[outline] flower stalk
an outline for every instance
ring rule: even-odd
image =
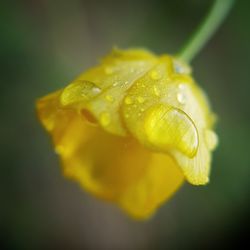
[[[211,38],[228,14],[234,2],[234,0],[215,0],[215,1],[211,9],[206,17],[197,30],[194,34],[186,44],[177,56],[184,61],[188,63],[189,62],[194,58]]]

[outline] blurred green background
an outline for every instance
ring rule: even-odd
[[[61,173],[58,160],[48,137],[36,118],[34,107],[34,103],[37,98],[64,86],[85,69],[92,66],[115,45],[124,48],[140,46],[146,47],[157,53],[176,53],[196,27],[209,8],[213,1],[183,0],[96,1],[86,0],[27,0],[19,1],[0,2],[0,17],[1,93],[0,104],[1,114],[0,133],[1,137],[0,144],[1,168],[0,177],[0,249],[146,249],[208,249],[220,247],[238,246],[244,237],[244,233],[249,232],[250,132],[249,78],[250,72],[250,19],[249,15],[250,1],[238,0],[226,21],[206,47],[193,61],[194,77],[209,95],[214,111],[219,115],[217,130],[220,140],[220,144],[214,155],[210,185],[202,187],[195,187],[187,184],[167,203],[158,212],[151,220],[144,222],[136,222],[128,218],[115,207],[91,197],[80,189],[77,184],[64,179]]]

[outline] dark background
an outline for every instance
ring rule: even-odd
[[[57,158],[49,139],[36,118],[34,104],[37,98],[64,86],[85,69],[92,66],[115,45],[122,48],[135,47],[146,47],[157,53],[177,53],[187,39],[198,25],[213,1],[183,0],[96,1],[66,0],[33,0],[19,1],[0,2],[0,56],[1,60],[0,137],[0,158],[1,162],[0,181],[0,249],[146,249],[213,249],[223,247],[238,249],[249,233],[250,132],[250,107],[249,103],[250,95],[250,28],[250,1],[238,0],[226,21],[206,47],[195,59],[192,64],[195,78],[208,94],[214,110],[219,116],[217,130],[219,136],[220,144],[214,155],[210,185],[198,187],[187,184],[167,203],[163,206],[151,220],[144,222],[133,221],[123,214],[117,208],[89,196],[74,183],[63,178]]]

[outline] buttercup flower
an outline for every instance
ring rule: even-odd
[[[64,175],[71,178],[80,183],[83,188],[96,196],[115,203],[132,216],[139,219],[147,218],[180,187],[184,180],[195,185],[202,185],[208,183],[211,161],[211,152],[217,144],[217,137],[213,130],[214,118],[205,95],[192,78],[190,67],[176,58],[168,55],[157,56],[150,52],[142,49],[120,50],[114,49],[112,53],[102,60],[101,64],[85,72],[66,87],[38,100],[37,107],[39,117],[46,130],[51,134],[56,151],[59,155],[62,163]]]

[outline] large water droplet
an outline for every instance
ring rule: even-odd
[[[179,109],[174,108],[170,106],[159,104],[161,105],[156,105],[147,111],[144,128],[145,128],[146,135],[149,142],[152,145],[156,148],[165,151],[167,151],[174,148],[179,150],[189,157],[193,157],[196,153],[198,148],[198,133],[196,128],[193,122],[188,115]]]
[[[60,100],[63,106],[64,105],[68,105],[73,103],[85,101],[90,99],[95,96],[101,92],[101,90],[98,86],[93,83],[89,81],[82,80],[78,80],[74,82],[66,87],[61,95]]]
[[[100,119],[101,125],[105,126],[109,125],[110,121],[111,121],[110,114],[107,112],[102,112],[100,116]]]

